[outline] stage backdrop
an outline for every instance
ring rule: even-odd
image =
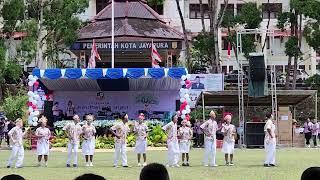
[[[87,113],[93,113],[94,115],[107,116],[111,116],[112,113],[118,113],[127,112],[132,120],[137,117],[139,112],[145,112],[149,118],[162,118],[162,112],[174,112],[176,108],[176,101],[179,95],[178,91],[112,91],[105,91],[101,92],[91,91],[54,91],[54,102],[59,102],[59,107],[65,114],[66,110],[67,104],[71,100],[75,108],[76,113],[82,116]]]

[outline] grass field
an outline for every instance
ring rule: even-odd
[[[223,154],[219,151],[217,157],[217,163],[221,166],[214,168],[202,167],[203,149],[194,149],[191,153],[191,167],[169,168],[169,173],[172,180],[259,180],[298,180],[303,172],[307,167],[320,165],[320,149],[282,149],[277,151],[277,161],[278,167],[274,168],[266,168],[262,167],[264,155],[264,151],[260,149],[258,150],[236,150],[235,157],[235,167],[228,167],[224,166]],[[0,177],[9,174],[18,174],[23,176],[27,179],[42,180],[64,180],[73,179],[77,176],[84,173],[93,173],[101,175],[110,180],[136,180],[138,179],[141,168],[136,167],[136,160],[134,152],[128,152],[128,162],[132,167],[127,169],[121,168],[112,168],[113,153],[96,153],[94,163],[94,167],[84,167],[84,161],[82,157],[79,157],[79,168],[65,168],[66,153],[60,152],[52,152],[50,155],[49,165],[47,168],[43,167],[35,167],[36,161],[36,157],[32,151],[25,151],[24,169],[9,169],[5,168],[7,158],[10,152],[8,151],[2,151],[0,154]],[[153,162],[166,163],[166,151],[149,151],[148,156],[149,162]]]

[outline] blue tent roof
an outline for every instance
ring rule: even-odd
[[[182,75],[186,75],[188,71],[184,68],[130,68],[126,69],[118,68],[109,69],[105,68],[105,69],[100,68],[90,69],[69,68],[67,69],[44,69],[46,70],[34,69],[33,71],[33,75],[41,79],[47,79],[56,80],[62,78],[71,79],[75,79],[86,78],[94,80],[103,79],[121,79],[125,78],[132,79],[147,78],[160,79],[164,77],[169,77],[175,79],[180,79]]]

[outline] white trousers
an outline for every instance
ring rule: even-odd
[[[168,144],[168,165],[171,166],[177,165],[179,161],[180,150],[179,149],[179,145],[177,141],[174,141],[166,143]]]
[[[275,164],[276,148],[276,142],[274,141],[272,141],[268,143],[265,142],[264,144],[265,148],[265,151],[266,155],[264,164]]]
[[[216,139],[212,140],[205,140],[205,150],[204,165],[209,165],[209,160],[211,166],[216,165]]]
[[[126,166],[128,165],[127,162],[126,146],[126,144],[119,143],[115,143],[115,147],[114,162],[114,166],[117,166],[118,164],[119,156],[121,156],[122,162],[122,166]]]
[[[16,158],[16,167],[22,167],[24,156],[24,149],[22,145],[21,146],[15,145],[13,145],[12,148],[11,155],[8,161],[8,164],[7,165],[11,167],[13,164]]]
[[[79,146],[79,144],[78,143],[74,144],[69,142],[68,145],[68,151],[67,164],[70,164],[71,162],[72,154],[74,157],[74,163],[72,163],[77,165],[78,161],[77,151]]]

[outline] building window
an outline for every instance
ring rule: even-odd
[[[227,74],[227,66],[222,66],[222,72],[225,74]]]
[[[309,70],[311,70],[311,65],[309,65]]]
[[[299,65],[299,69],[305,70],[305,65]]]
[[[229,72],[233,71],[233,66],[229,66]]]
[[[228,4],[226,10],[226,11],[228,14],[232,14],[234,17],[234,4]],[[221,4],[221,10],[223,10],[225,6],[224,4]]]
[[[263,3],[262,5],[263,19],[268,19],[269,17],[269,10],[270,12],[270,18],[272,19],[276,19],[278,16],[282,11],[282,3]]]
[[[241,9],[242,11],[243,4],[237,4],[236,7],[237,11],[236,9],[237,13],[237,15],[241,14]]]
[[[97,14],[102,10],[108,5],[108,1],[106,0],[96,0],[96,14]]]
[[[201,19],[200,4],[190,4],[189,7],[189,18],[192,19]],[[208,4],[202,4],[204,13],[204,17],[205,19],[209,19],[209,15],[208,10],[209,12]]]
[[[222,37],[222,50],[228,50],[228,46],[229,42],[227,38],[228,37]],[[230,51],[232,48],[232,46],[230,46]]]
[[[163,4],[161,5],[149,5],[150,7],[160,15],[163,15]]]

